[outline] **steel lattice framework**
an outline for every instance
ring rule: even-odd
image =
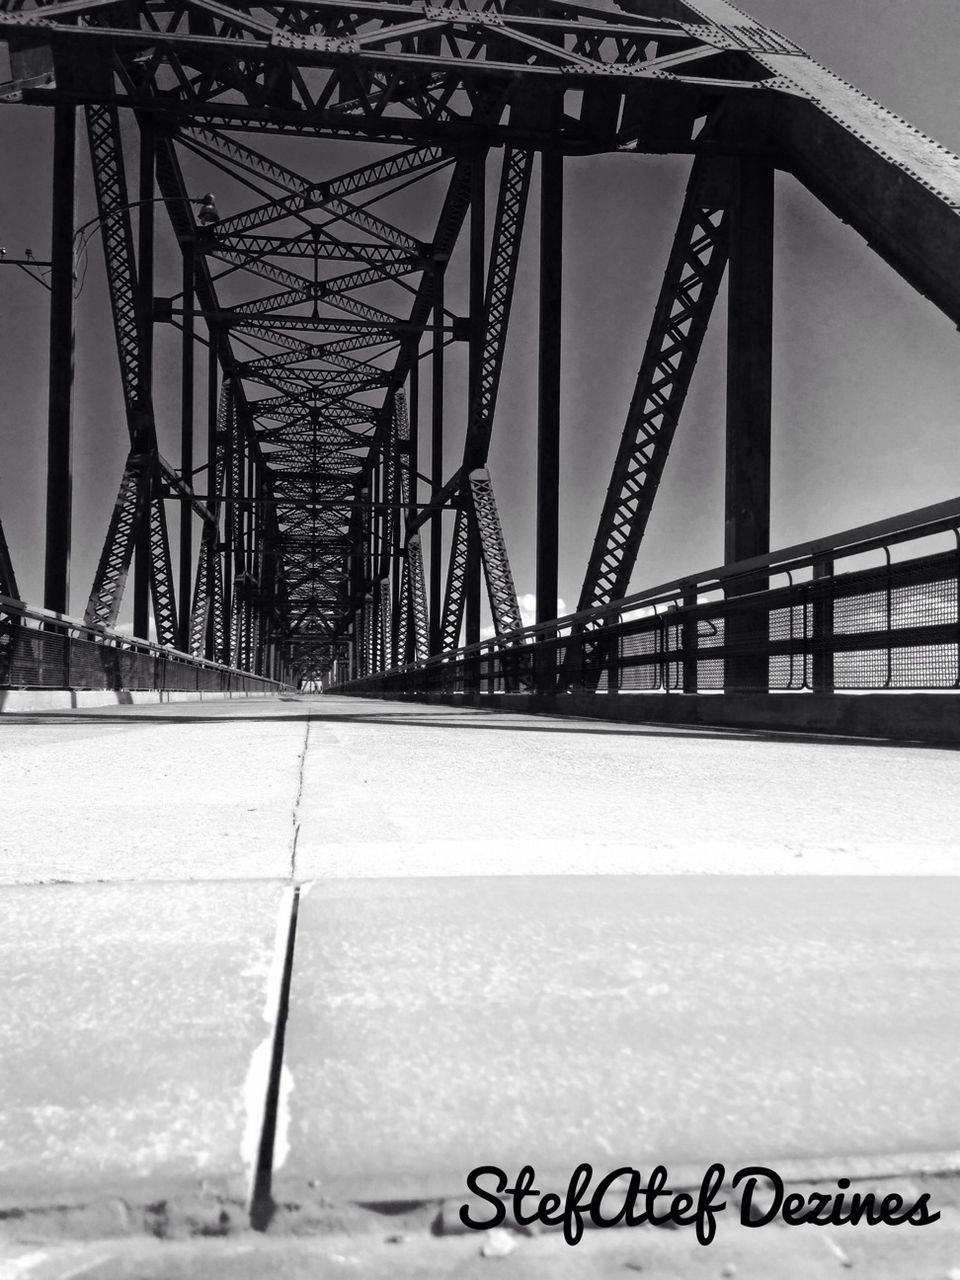
[[[552,0],[473,0],[438,4],[364,0],[0,0],[0,36],[9,46],[11,74],[2,100],[52,107],[56,121],[51,335],[70,336],[77,234],[72,217],[77,112],[85,118],[130,447],[85,613],[89,626],[113,626],[133,566],[135,631],[144,636],[151,606],[160,643],[263,674],[317,680],[333,668],[364,676],[456,648],[479,638],[482,579],[498,637],[523,627],[487,462],[533,172],[540,156],[540,331],[537,512],[538,620],[555,614],[558,505],[560,236],[563,156],[603,152],[687,154],[693,168],[580,594],[579,611],[602,610],[625,595],[724,272],[729,278],[726,553],[729,560],[764,554],[768,548],[773,171],[790,172],[956,323],[960,323],[960,160],[724,0],[624,0],[615,11]],[[52,363],[46,607],[64,610],[69,537],[70,355]],[[180,460],[168,463],[158,447],[154,333],[163,324],[182,334]],[[158,296],[153,206],[162,202],[183,261],[179,289]],[[452,438],[444,367],[463,353],[467,399]],[[195,438],[197,363],[206,347],[206,451]],[[225,191],[230,210],[215,220],[197,214],[199,182]],[[0,527],[0,595],[17,596],[13,564]],[[136,123],[137,189],[128,184],[129,119]],[[491,227],[484,218],[488,170],[500,175]],[[465,263],[463,288],[445,284],[455,250]],[[170,501],[180,512],[175,545],[166,518]],[[430,416],[421,411],[421,383],[429,383]],[[452,447],[460,465],[444,471]]]

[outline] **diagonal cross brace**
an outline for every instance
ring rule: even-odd
[[[0,595],[19,600],[19,590],[7,542],[4,535],[2,523],[0,523]]]
[[[450,557],[442,626],[443,650],[457,649],[464,608],[468,521],[476,517],[481,540],[481,554],[495,628],[498,635],[521,629],[520,613],[501,528],[486,468],[515,281],[533,157],[530,151],[509,148],[504,157],[484,300],[483,341],[478,377],[471,404],[463,456],[463,469],[471,478],[461,489],[466,509],[458,511]],[[474,485],[474,475],[485,477]],[[477,506],[478,493],[483,509]]]
[[[413,617],[414,637],[414,656],[417,661],[425,660],[429,653],[429,625],[422,549],[420,536],[415,534],[408,541],[404,571],[409,602],[407,606]]]
[[[131,564],[138,529],[146,516],[150,497],[151,455],[131,452],[127,458],[97,569],[93,588],[84,616],[85,625],[112,627],[116,624],[124,588]]]
[[[223,448],[217,447],[210,482],[209,505],[215,520],[205,525],[198,554],[191,622],[191,654],[196,657],[205,657],[209,621],[212,611],[214,631],[212,650],[217,655],[222,654],[224,643],[222,608],[223,595],[220,551],[219,504],[224,478],[224,463]],[[217,415],[217,440],[222,442],[231,426],[231,383],[225,379],[221,386]]]
[[[462,503],[456,513],[450,551],[447,580],[442,615],[440,646],[442,652],[452,652],[458,648],[465,606],[465,586],[468,546],[469,515]]]
[[[131,448],[96,573],[85,616],[86,620],[111,626],[117,620],[134,547],[143,521],[147,521],[150,553],[150,585],[159,643],[174,646],[177,640],[176,612],[168,534],[160,489],[160,468],[150,385],[146,382],[141,358],[144,324],[150,322],[137,313],[137,278],[118,113],[114,106],[88,105],[85,112],[108,283]]]
[[[426,659],[429,651],[429,625],[422,548],[419,536],[415,534],[407,539],[401,588],[401,615],[404,631],[403,638],[398,647],[397,662],[404,662],[406,650],[406,630],[412,617],[414,636],[414,655],[416,660]],[[394,407],[395,438],[399,447],[398,463],[400,498],[403,508],[410,512],[410,429],[405,393],[401,390],[396,393]]]
[[[679,222],[579,598],[578,611],[601,607],[625,595],[728,258],[728,213],[731,187],[728,161],[699,157],[694,164]]]
[[[478,528],[481,552],[491,612],[498,637],[522,630],[523,624],[489,472],[485,469],[476,469],[469,474],[469,485]]]

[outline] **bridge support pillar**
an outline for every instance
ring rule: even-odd
[[[444,440],[443,402],[444,398],[444,279],[442,271],[437,271],[434,280],[434,317],[431,372],[431,483],[434,490],[443,484]],[[442,627],[442,533],[443,511],[433,513],[430,525],[429,608],[429,651],[431,655],[440,652]]]
[[[152,121],[140,120],[137,290],[139,357],[139,375],[138,398],[142,410],[152,402],[153,287],[153,262],[155,175],[156,149]],[[136,535],[133,586],[134,636],[149,638],[150,588],[152,573],[148,506]]]
[[[192,241],[183,247],[182,280],[184,314],[181,353],[181,474],[187,485],[193,486],[194,432],[194,393],[195,341],[193,312],[195,297],[195,253]],[[189,500],[183,498],[180,504],[179,599],[180,649],[189,653],[191,637],[191,623],[190,610],[193,563],[193,513]],[[208,483],[208,492],[212,487],[212,483]]]
[[[481,376],[484,341],[485,244],[485,152],[476,154],[471,166],[471,189],[469,287],[470,322],[468,416]],[[480,638],[481,578],[481,553],[478,524],[469,497],[469,486],[465,480],[462,492],[467,505],[467,554],[464,586],[465,608],[465,644],[470,645],[478,643]]]
[[[536,567],[536,622],[549,621],[557,616],[558,578],[560,429],[563,178],[563,155],[546,151],[541,156],[539,345],[538,392]],[[536,674],[537,690],[554,693],[556,656],[550,649],[543,656],[546,660]]]
[[[74,235],[76,190],[76,107],[58,104],[54,111],[53,204],[51,247],[50,343],[44,599],[45,609],[68,613],[72,510],[72,426],[74,347]]]
[[[770,162],[749,158],[736,159],[731,213],[728,300],[729,304],[726,419],[725,560],[729,563],[769,552],[771,444],[774,171]],[[767,612],[740,606],[727,613],[725,646],[733,650],[726,663],[725,685],[726,689],[767,689]],[[764,589],[766,582],[760,577],[732,586],[727,594],[732,597]]]

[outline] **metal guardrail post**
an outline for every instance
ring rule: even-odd
[[[698,690],[698,661],[697,657],[698,637],[698,621],[694,613],[698,600],[698,596],[695,587],[688,587],[683,590],[682,601],[683,613],[681,625],[682,673],[682,692],[695,694]]]
[[[832,693],[834,689],[834,670],[833,639],[834,613],[833,584],[834,564],[832,558],[816,558],[813,563],[813,577],[811,633],[812,645],[812,669],[811,673],[812,691],[816,693]]]
[[[765,604],[749,601],[749,595],[767,589],[766,575],[727,584],[724,589],[723,615],[724,621],[724,646],[727,652],[724,664],[724,692],[767,692],[769,687],[769,610]]]
[[[604,645],[606,651],[604,655],[604,664],[607,674],[607,693],[613,695],[618,695],[620,691],[620,638],[617,634],[606,639]]]

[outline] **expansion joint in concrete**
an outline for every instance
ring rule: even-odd
[[[271,1192],[274,1165],[280,1143],[286,1144],[286,1097],[287,1085],[284,1078],[284,1052],[300,895],[300,886],[291,886],[289,899],[289,914],[285,933],[278,931],[279,976],[275,991],[268,993],[268,1004],[274,1001],[272,1034],[269,1041],[269,1061],[255,1164],[252,1171],[248,1209],[250,1225],[257,1231],[265,1231],[277,1209]]]

